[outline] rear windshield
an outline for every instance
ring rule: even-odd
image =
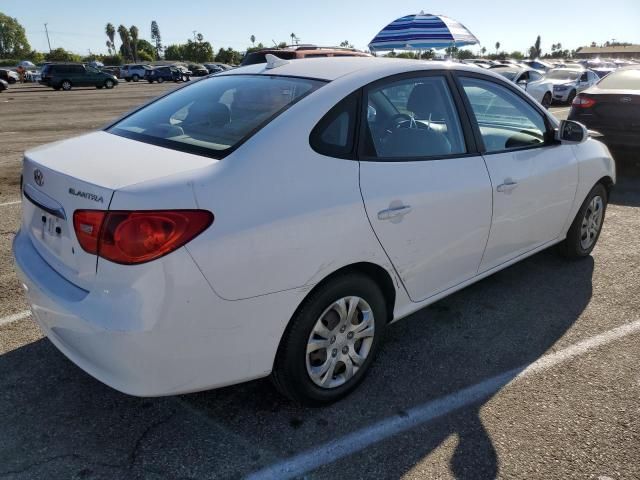
[[[262,63],[266,63],[266,54],[270,54],[274,55],[279,58],[287,60],[295,59],[297,54],[293,51],[288,51],[284,50],[280,51],[276,50],[275,51],[257,52],[250,53],[245,56],[241,62],[241,66],[243,66]]]
[[[494,69],[495,72],[501,75],[509,80],[513,81],[516,76],[517,76],[518,72],[518,71],[513,70],[499,69]]]
[[[640,69],[631,69],[627,70],[622,70],[613,72],[606,76],[598,84],[598,88],[605,89],[621,89],[640,90]]]
[[[322,86],[324,82],[316,80],[281,76],[251,75],[223,75],[204,79],[164,97],[125,118],[108,129],[110,133],[178,150],[220,158],[237,146],[294,103]]]
[[[580,71],[568,70],[551,70],[546,74],[546,78],[551,79],[567,80],[574,81],[578,79],[581,73]]]

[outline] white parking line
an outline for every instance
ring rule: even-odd
[[[26,310],[21,312],[4,317],[0,318],[0,326],[18,321],[27,318],[31,316],[31,312],[30,310]]]
[[[21,202],[19,199],[18,201],[14,201],[10,202],[0,203],[0,207],[14,205],[21,203]]]
[[[519,379],[551,368],[595,348],[605,345],[615,340],[640,331],[640,320],[638,320],[587,339],[557,352],[546,355],[531,364],[513,369],[436,400],[414,407],[401,416],[391,417],[342,437],[331,441],[251,474],[247,478],[252,480],[275,479],[286,479],[302,475],[321,466],[331,463],[399,433],[404,432],[491,396],[502,387]]]
[[[551,113],[557,113],[567,111],[571,109],[571,107],[559,108],[556,109],[552,107],[551,110],[550,108]]]

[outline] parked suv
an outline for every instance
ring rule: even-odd
[[[264,49],[249,53],[242,59],[241,66],[256,64],[261,63],[266,63],[265,54],[272,54],[279,58],[288,60],[305,58],[355,56],[371,56],[368,54],[351,48],[331,47],[321,47],[313,45],[301,45],[299,46],[291,46],[284,48],[276,48]]]
[[[128,82],[132,81],[137,82],[145,77],[145,73],[147,69],[153,68],[148,65],[140,64],[129,64],[123,65],[120,69],[120,77]]]
[[[151,83],[155,81],[159,83],[163,83],[165,81],[172,81],[177,82],[183,80],[183,76],[181,71],[174,67],[170,66],[159,66],[161,67],[150,68],[145,71],[144,79]]]
[[[74,87],[89,86],[94,86],[99,89],[104,87],[110,89],[117,85],[118,81],[116,77],[109,73],[101,71],[96,68],[87,65],[81,64],[59,63],[61,64],[46,64],[42,70],[40,83],[47,86],[51,87],[55,90],[70,90]]]

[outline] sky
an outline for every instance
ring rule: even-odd
[[[202,33],[215,49],[230,47],[242,51],[251,46],[250,35],[255,35],[257,41],[269,46],[283,41],[291,43],[290,33],[296,33],[301,42],[335,46],[346,39],[357,48],[364,49],[379,30],[396,18],[421,11],[449,16],[464,24],[490,52],[494,51],[496,42],[500,42],[501,50],[526,52],[535,41],[537,35],[541,35],[543,53],[557,42],[570,49],[613,40],[640,44],[640,0],[582,0],[578,1],[540,0],[481,1],[477,0],[440,1],[336,0],[273,2],[257,0],[208,1],[200,0],[177,1],[155,0],[93,2],[88,0],[66,0],[62,2],[47,0],[1,0],[0,12],[15,18],[25,27],[31,47],[46,52],[48,48],[44,27],[47,22],[52,48],[62,47],[79,54],[106,53],[104,28],[106,23],[136,25],[140,31],[140,38],[150,39],[150,26],[152,19],[158,22],[164,45],[183,43],[194,36],[194,31]],[[475,52],[481,47],[471,47]]]

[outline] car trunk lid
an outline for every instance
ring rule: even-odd
[[[114,191],[128,186],[168,176],[209,165],[215,160],[146,144],[103,132],[98,132],[37,148],[25,154],[23,169],[23,202],[22,227],[28,234],[35,248],[45,261],[62,276],[79,287],[90,290],[96,275],[97,256],[84,251],[78,242],[74,228],[73,215],[76,210],[108,210]]]

